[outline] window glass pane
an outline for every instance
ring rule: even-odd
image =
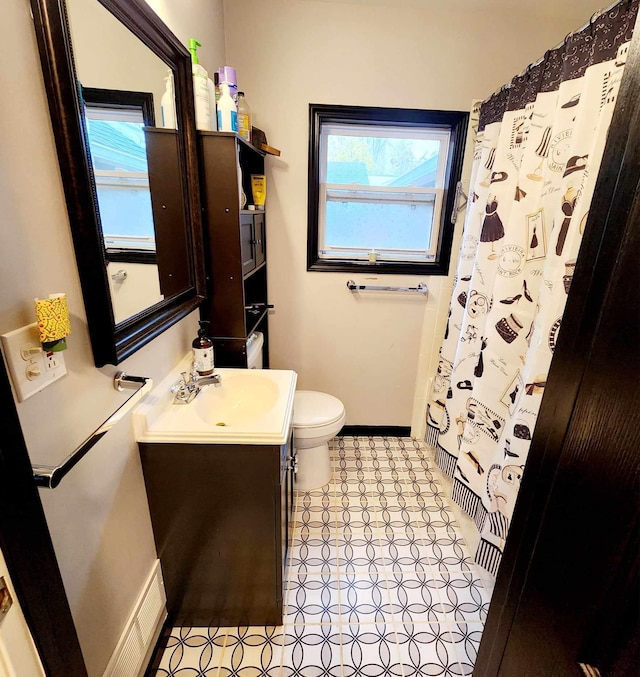
[[[416,138],[416,133],[410,138],[400,136],[396,133],[392,136],[377,135],[372,132],[341,134],[333,131],[327,138],[327,155],[326,184],[352,184],[378,186],[395,186],[436,187],[438,174],[440,153],[447,148],[445,141],[439,138]]]
[[[422,199],[413,203],[388,201],[379,203],[347,198],[340,200],[329,200],[326,205],[325,238],[325,246],[338,248],[343,247],[355,247],[367,249],[399,249],[428,251],[431,247],[431,238],[435,200],[435,195],[427,195]]]
[[[154,226],[148,176],[148,170],[142,111],[138,109],[122,110],[87,106],[85,112],[88,135],[103,233],[108,245],[144,247],[154,248]],[[148,243],[129,240],[119,241],[120,235],[129,238],[147,238]]]
[[[135,238],[150,238],[149,247],[155,249],[154,240],[155,236],[148,182],[138,187],[135,180],[129,179],[120,179],[111,186],[109,181],[102,181],[96,176],[96,188],[105,241],[108,246],[127,246],[127,240],[119,241],[119,237],[124,236]],[[130,246],[141,247],[144,243],[128,241]]]

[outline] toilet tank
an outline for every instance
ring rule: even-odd
[[[264,337],[261,332],[254,332],[247,338],[247,365],[249,369],[263,369],[263,351]]]

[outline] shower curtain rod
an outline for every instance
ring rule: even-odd
[[[544,61],[547,53],[559,49],[566,44],[568,38],[581,32],[593,24],[595,19],[611,10],[619,4],[622,4],[625,0],[616,0],[611,5],[604,9],[596,11],[591,17],[588,22],[579,28],[567,34],[562,41],[550,49],[541,57],[527,66],[524,70],[517,74],[515,77],[520,77],[524,75],[530,70]],[[511,87],[511,82],[503,84],[490,95],[483,100],[483,103],[500,92]],[[634,0],[626,0],[629,5]]]

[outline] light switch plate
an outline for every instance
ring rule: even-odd
[[[45,353],[42,349],[39,339],[38,324],[34,323],[8,333],[1,336],[3,353],[11,378],[18,401],[22,402],[43,389],[63,376],[67,373],[63,352]]]

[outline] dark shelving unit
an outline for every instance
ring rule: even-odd
[[[216,364],[221,367],[247,367],[247,340],[253,331],[260,331],[264,336],[263,358],[265,367],[269,367],[268,352],[268,309],[266,251],[266,214],[264,210],[241,209],[239,185],[240,177],[248,203],[252,203],[251,174],[265,174],[265,154],[233,133],[219,132],[199,132],[203,210],[203,220],[207,266],[208,297],[201,309],[202,317],[210,322],[210,331],[214,346]]]

